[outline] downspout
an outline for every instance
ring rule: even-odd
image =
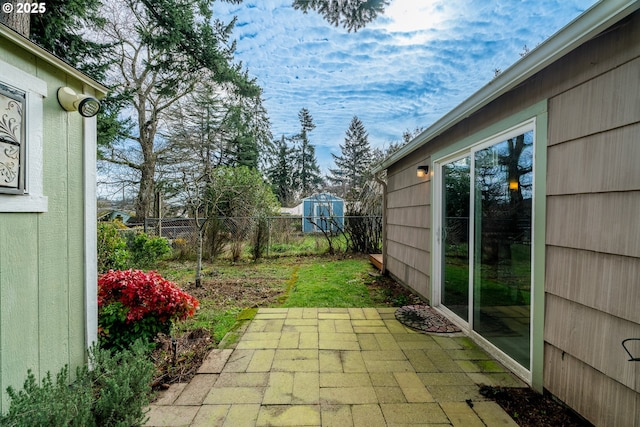
[[[382,186],[383,190],[382,218],[382,266],[381,273],[386,275],[387,255],[387,184],[378,174],[374,174],[374,179]]]

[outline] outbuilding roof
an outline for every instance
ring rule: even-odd
[[[630,15],[640,8],[640,0],[601,0],[534,49],[479,90],[410,141],[400,149],[374,168],[375,173],[381,172],[398,161],[426,144],[502,95],[510,91],[537,73],[594,37],[617,22]]]

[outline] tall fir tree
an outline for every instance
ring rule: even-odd
[[[302,108],[298,115],[301,127],[301,131],[295,138],[299,145],[296,148],[296,170],[294,174],[294,184],[296,184],[300,192],[300,197],[303,198],[311,195],[318,190],[323,183],[320,173],[315,154],[315,147],[309,142],[309,133],[317,126],[313,123],[313,119],[308,109]]]
[[[327,178],[333,185],[338,186],[342,189],[342,196],[348,200],[354,200],[369,179],[369,171],[372,159],[372,154],[368,139],[368,134],[361,120],[356,116],[354,116],[346,133],[344,144],[340,144],[341,151],[341,155],[332,154],[337,168],[329,170],[331,175]]]
[[[270,129],[270,124],[266,110],[262,104],[262,100],[260,96],[250,98],[234,96],[228,105],[225,123],[224,139],[226,140],[222,163],[231,167],[245,166],[258,171],[261,162],[260,155],[273,149],[272,135]]]
[[[266,173],[271,183],[272,189],[279,201],[281,205],[286,207],[291,205],[294,201],[295,197],[293,185],[294,178],[293,177],[294,171],[293,167],[294,161],[294,150],[288,144],[283,134],[279,142],[276,143],[275,158],[271,166]]]

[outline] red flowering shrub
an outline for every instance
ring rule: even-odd
[[[112,270],[100,276],[98,283],[98,306],[99,310],[98,323],[102,347],[127,347],[139,338],[149,341],[159,332],[168,333],[172,322],[185,319],[194,314],[199,303],[196,299],[179,288],[176,284],[165,279],[155,271],[146,273],[139,270]]]

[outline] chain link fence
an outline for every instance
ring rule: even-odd
[[[141,224],[130,224],[131,226],[142,230],[150,236],[160,236],[168,239],[178,258],[187,258],[195,255],[200,225],[203,231],[203,250],[206,257],[229,256],[234,259],[246,255],[255,257],[257,250],[261,255],[272,256],[319,254],[337,251],[349,251],[367,253],[380,253],[382,242],[382,216],[335,216],[319,218],[296,216],[259,217],[221,217],[209,220],[199,219],[197,224],[193,218],[148,218]],[[303,220],[315,224],[314,232],[303,232]]]

